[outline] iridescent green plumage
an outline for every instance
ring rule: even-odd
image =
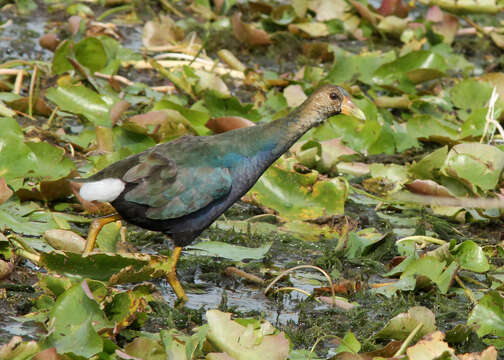
[[[264,171],[298,139],[312,127],[320,124],[331,116],[342,113],[363,118],[363,113],[353,105],[347,92],[340,87],[328,85],[321,88],[313,94],[296,110],[287,117],[270,123],[231,131],[218,135],[203,137],[186,136],[171,142],[158,145],[141,153],[127,158],[110,166],[82,182],[92,182],[108,178],[119,179],[125,184],[124,189],[111,203],[122,218],[129,222],[151,230],[161,231],[171,237],[177,246],[187,245],[228,208],[251,188]],[[93,248],[88,244],[87,249]]]

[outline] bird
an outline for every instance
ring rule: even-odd
[[[329,118],[342,113],[365,121],[365,115],[352,101],[350,95],[344,88],[334,85],[323,85],[312,93],[303,103],[286,117],[266,123],[208,136],[183,136],[169,142],[159,144],[144,151],[116,162],[87,178],[74,180],[81,183],[79,194],[83,200],[110,203],[116,212],[107,216],[94,219],[89,229],[83,256],[89,255],[93,250],[98,233],[105,224],[119,220],[150,230],[164,233],[173,241],[174,247],[167,279],[178,298],[187,301],[187,296],[176,275],[176,266],[183,247],[191,243],[222,214],[254,185],[262,174],[304,134],[310,129],[323,123]]]

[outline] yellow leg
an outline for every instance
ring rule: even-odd
[[[91,253],[95,246],[97,236],[103,227],[107,224],[121,219],[118,214],[114,214],[108,216],[95,219],[92,222],[88,232],[88,235],[83,254],[83,256],[87,256]]]
[[[180,256],[182,249],[180,246],[176,246],[173,251],[171,259],[172,259],[172,263],[170,271],[167,276],[168,281],[175,293],[178,298],[185,302],[188,300],[184,290],[177,277],[176,272],[176,265]]]

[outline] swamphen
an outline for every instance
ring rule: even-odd
[[[170,142],[157,145],[141,153],[129,157],[115,163],[88,178],[77,180],[83,183],[79,194],[84,200],[110,202],[117,214],[95,220],[90,228],[84,254],[88,254],[93,250],[97,234],[105,224],[121,219],[146,229],[163,232],[173,240],[175,245],[172,257],[172,267],[167,279],[179,298],[188,299],[176,276],[176,266],[182,247],[191,243],[195,238],[253,186],[266,169],[312,127],[319,125],[332,116],[341,113],[365,119],[363,112],[355,106],[347,92],[339,86],[326,85],[318,89],[299,107],[287,117],[268,123],[211,136],[184,136]]]

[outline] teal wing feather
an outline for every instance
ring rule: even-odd
[[[124,199],[128,201],[146,205],[150,208],[146,212],[147,217],[160,220],[177,218],[194,212],[204,207],[213,201],[225,196],[232,188],[232,179],[228,168],[220,167],[201,166],[178,163],[155,150],[141,156],[137,164],[129,169],[122,177],[125,182],[136,184],[133,188],[125,194]]]

